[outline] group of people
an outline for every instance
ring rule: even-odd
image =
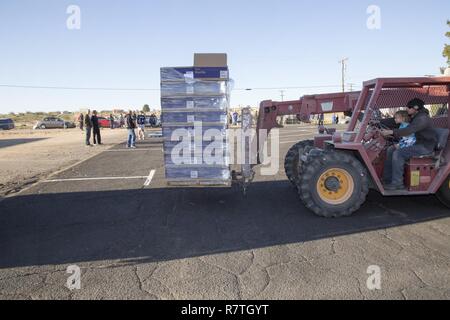
[[[128,148],[136,148],[136,136],[135,129],[138,128],[138,140],[145,140],[145,125],[146,119],[145,114],[142,110],[139,115],[138,115],[130,110],[125,117],[125,122],[128,133],[127,141],[126,146]]]
[[[84,116],[81,112],[78,119],[80,129],[85,131],[85,140],[86,146],[98,145],[102,144],[99,121],[97,111],[95,110],[92,111],[92,116],[90,110],[88,110]],[[93,138],[93,144],[91,144],[91,135]]]
[[[79,126],[85,133],[85,142],[86,146],[101,145],[102,143],[98,114],[96,110],[92,111],[88,110],[85,114],[81,113],[78,118]],[[145,114],[142,110],[139,115],[130,110],[124,118],[121,114],[121,122],[120,126],[124,126],[128,129],[127,146],[129,148],[136,148],[135,144],[136,142],[136,136],[135,129],[138,128],[138,133],[137,138],[140,140],[145,140],[145,125],[146,119]],[[111,129],[115,129],[115,119],[112,113],[109,117],[109,124]],[[93,142],[91,145],[91,136],[93,138]]]
[[[317,124],[320,126],[323,126],[325,121],[325,117],[323,113],[318,113],[320,114],[314,114],[310,115],[310,121],[315,120],[317,120]],[[332,124],[339,124],[340,119],[339,116],[340,115],[334,114],[332,116],[331,122],[332,120]]]
[[[333,114],[332,119],[332,123],[335,124],[339,124],[339,115],[335,114]]]

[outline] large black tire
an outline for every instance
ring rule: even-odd
[[[365,201],[369,188],[369,180],[367,171],[361,162],[352,155],[348,153],[332,150],[328,150],[310,159],[305,163],[303,163],[302,174],[299,179],[298,188],[299,195],[305,206],[319,216],[330,218],[349,216],[360,208]]]
[[[436,194],[437,198],[446,206],[449,208],[450,208],[450,174],[444,181],[440,188]]]
[[[296,187],[298,183],[299,172],[299,168],[301,168],[301,163],[300,156],[303,154],[305,147],[310,146],[312,147],[314,144],[313,140],[304,140],[297,143],[290,148],[285,157],[284,165],[285,173],[290,182]]]

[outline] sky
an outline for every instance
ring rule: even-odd
[[[191,66],[194,52],[224,52],[228,54],[228,64],[235,89],[231,94],[231,106],[256,106],[264,99],[281,100],[280,88],[303,87],[283,90],[283,100],[294,100],[305,94],[340,91],[341,73],[340,58],[348,58],[346,84],[352,83],[354,91],[360,89],[363,81],[377,77],[437,75],[446,61],[442,56],[443,47],[446,42],[447,21],[450,17],[450,0],[413,1],[399,0],[350,0],[344,1],[258,0],[228,0],[224,1],[204,0],[187,1],[173,0],[0,0],[0,113],[32,111],[76,111],[82,108],[105,110],[116,108],[139,108],[148,103],[153,110],[159,108],[159,68],[163,66]],[[80,29],[67,28],[67,20],[74,17],[66,11],[71,4],[80,8]],[[7,87],[19,86],[94,88],[151,89],[146,91],[118,90],[79,90]],[[376,5],[380,10],[379,29],[368,28],[367,21],[373,14],[366,11],[370,5]],[[248,92],[241,88],[254,88]]]

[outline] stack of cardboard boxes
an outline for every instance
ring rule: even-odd
[[[194,54],[194,67],[161,67],[161,93],[162,127],[164,142],[164,158],[166,179],[170,185],[229,185],[230,178],[229,154],[226,129],[228,125],[229,93],[229,78],[226,54]]]

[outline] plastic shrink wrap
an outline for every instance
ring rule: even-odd
[[[229,150],[227,138],[229,99],[228,67],[201,68],[189,67],[163,67],[161,71],[161,98],[164,159],[166,180],[171,185],[194,186],[202,185],[206,186],[229,185],[231,179],[229,157]]]

